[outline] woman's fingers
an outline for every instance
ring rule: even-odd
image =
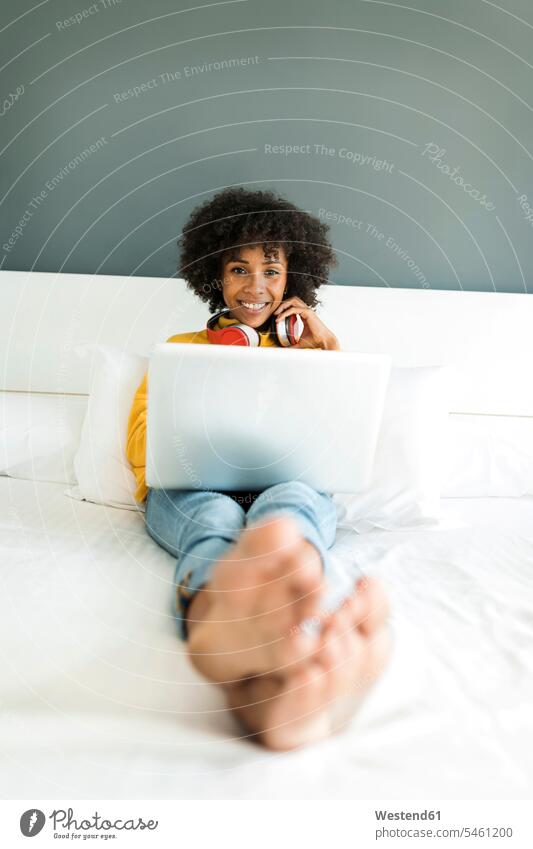
[[[308,310],[309,308],[302,300],[294,296],[283,301],[277,308],[274,312],[274,315],[278,313],[282,310],[288,307],[298,307],[302,310]]]
[[[339,347],[337,341],[318,317],[312,308],[306,305],[301,299],[294,297],[282,303],[274,312],[276,321],[284,319],[295,314],[299,314],[304,322],[304,331],[299,343],[292,347],[317,347],[326,348],[330,347],[335,348]],[[333,344],[327,340],[331,339]]]
[[[300,314],[303,320],[306,320],[306,316],[303,312],[301,308],[296,306],[293,306],[283,310],[284,311],[278,314],[280,315],[276,315],[276,321],[286,317],[292,314]]]

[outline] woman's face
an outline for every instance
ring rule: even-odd
[[[223,259],[222,276],[222,292],[225,303],[230,310],[230,316],[249,326],[257,328],[265,322],[282,301],[287,279],[287,263],[285,251],[282,246],[265,255],[262,245],[240,247]]]

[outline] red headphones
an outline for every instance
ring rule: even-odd
[[[260,336],[259,331],[264,325],[257,329],[241,324],[230,325],[221,329],[214,329],[220,316],[226,315],[230,309],[222,311],[211,317],[208,321],[206,330],[208,339],[211,344],[250,346],[260,346]],[[282,347],[289,347],[298,343],[304,330],[304,323],[299,314],[292,314],[277,322],[274,315],[267,323],[267,329],[273,336],[277,344]]]

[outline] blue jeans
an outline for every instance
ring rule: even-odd
[[[330,494],[317,492],[302,482],[294,481],[275,485],[257,494],[251,501],[246,512],[238,500],[225,493],[206,490],[177,490],[149,489],[146,502],[145,518],[147,531],[154,540],[177,559],[175,578],[177,591],[175,612],[180,638],[187,639],[186,618],[187,609],[195,593],[210,580],[214,564],[229,547],[235,543],[246,523],[260,520],[267,516],[290,513],[296,520],[303,536],[317,548],[322,559],[325,573],[328,569],[328,550],[335,540],[337,515]]]

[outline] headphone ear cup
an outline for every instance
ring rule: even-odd
[[[245,344],[252,347],[256,347],[260,346],[260,336],[256,329],[245,325],[237,325],[238,329],[246,336],[247,342],[240,344]]]
[[[243,324],[230,325],[221,329],[215,329],[215,326],[220,316],[227,314],[227,309],[211,317],[207,323],[207,333],[208,339],[211,344],[218,344],[256,347],[260,345],[260,335],[255,329]]]
[[[256,330],[246,325],[232,325],[218,331],[217,344],[240,346],[256,347],[260,345],[260,337]]]
[[[283,347],[289,347],[298,344],[303,332],[304,324],[299,314],[293,314],[280,321],[274,321],[275,334],[279,344]]]

